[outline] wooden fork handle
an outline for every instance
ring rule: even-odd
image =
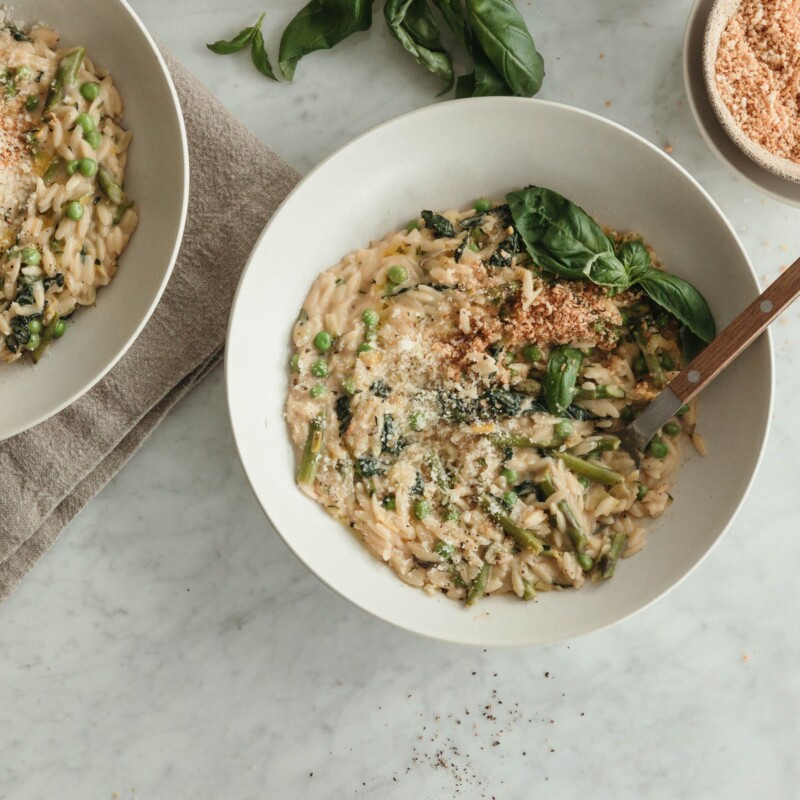
[[[754,301],[748,306],[692,361],[670,382],[669,387],[682,402],[687,403],[704,388],[764,331],[767,326],[794,301],[800,292],[800,259],[798,259]]]

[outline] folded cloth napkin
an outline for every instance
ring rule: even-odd
[[[172,58],[165,54],[183,109],[188,137],[191,179],[187,225],[175,269],[155,313],[127,354],[101,382],[67,409],[33,429],[0,444],[0,474],[4,480],[0,500],[0,601],[7,598],[67,524],[127,461],[176,402],[202,380],[221,361],[228,316],[237,282],[254,242],[274,210],[298,180],[299,175],[232,118],[210,93]]]

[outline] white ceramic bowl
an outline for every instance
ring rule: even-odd
[[[747,156],[734,142],[722,126],[711,104],[704,78],[703,55],[705,33],[710,13],[717,0],[696,0],[688,19],[684,40],[683,59],[684,82],[690,106],[701,134],[715,155],[738,176],[774,199],[796,206],[800,206],[800,185],[772,173]]]
[[[487,598],[471,610],[441,596],[431,597],[406,585],[367,552],[357,540],[294,486],[295,462],[282,415],[287,386],[290,331],[314,277],[345,254],[399,226],[422,209],[467,206],[477,196],[495,197],[532,182],[557,189],[610,227],[639,230],[673,272],[691,279],[708,299],[721,327],[758,294],[757,280],[731,225],[696,181],[656,147],[618,125],[584,111],[548,102],[506,98],[484,98],[444,103],[413,112],[373,129],[331,156],[302,181],[271,220],[257,244],[239,285],[229,329],[226,375],[232,425],[242,462],[261,505],[290,548],[323,582],[360,607],[403,628],[440,639],[479,645],[524,645],[554,642],[612,624],[647,606],[686,576],[707,554],[733,520],[757,469],[769,424],[772,392],[772,362],[769,338],[761,338],[704,393],[699,424],[711,450],[705,460],[690,450],[678,475],[671,509],[652,525],[647,549],[621,565],[612,581],[575,591],[544,594],[532,604],[507,597]]]
[[[171,272],[183,232],[188,196],[188,153],[182,116],[171,79],[151,37],[127,4],[121,0],[76,0],[66,3],[61,0],[18,0],[9,17],[29,22],[40,21],[59,31],[64,46],[83,44],[94,63],[109,69],[125,103],[124,122],[134,133],[126,175],[126,191],[140,206],[141,221],[120,261],[120,268],[110,285],[99,291],[96,307],[79,309],[71,322],[66,336],[58,341],[36,366],[26,358],[9,365],[0,365],[0,441],[44,420],[85,393],[118,361],[139,334],[157,304]]]

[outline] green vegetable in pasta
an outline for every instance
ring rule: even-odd
[[[559,346],[552,350],[549,357],[543,384],[544,396],[549,412],[560,417],[571,404],[574,396],[578,374],[583,358],[581,351],[568,346]]]
[[[489,200],[485,197],[481,197],[476,200],[473,205],[476,212],[481,213],[485,213],[491,208],[491,204]]]
[[[670,371],[674,369],[675,365],[674,361],[670,355],[666,353],[662,353],[659,357],[659,362],[661,366],[664,370]]]
[[[522,599],[526,601],[535,599],[536,595],[536,591],[535,587],[534,582],[524,579],[523,580],[523,592]]]
[[[298,468],[297,477],[297,483],[309,485],[313,484],[318,466],[322,456],[322,449],[327,420],[325,412],[321,412],[318,416],[311,420],[307,437]]]
[[[441,79],[445,86],[444,91],[450,89],[454,82],[453,68],[451,58],[441,44],[440,32],[427,0],[386,0],[384,7],[384,17],[391,33],[402,45],[407,52],[421,65]]]
[[[666,384],[666,379],[657,354],[650,341],[637,331],[634,331],[634,338],[641,351],[642,357],[650,374],[654,385],[658,388],[663,388]]]
[[[488,563],[484,563],[475,579],[467,591],[466,604],[468,607],[473,605],[485,594],[486,588],[490,574],[491,568]]]
[[[616,399],[621,399],[625,397],[625,392],[621,387],[608,384],[599,385],[592,389],[585,389],[581,388],[577,389],[575,396],[576,400]]]
[[[645,483],[639,483],[637,490],[636,499],[640,501],[648,494],[649,488]]]
[[[443,540],[439,540],[434,547],[434,552],[445,560],[452,560],[453,556],[455,553],[455,546],[451,543],[447,542]]]
[[[65,169],[68,175],[72,176],[77,172],[79,165],[79,159],[69,159],[65,165]]]
[[[317,398],[325,394],[326,390],[325,386],[321,384],[317,384],[311,388],[309,393],[312,398]]]
[[[379,321],[379,317],[378,312],[371,308],[365,310],[362,315],[362,321],[366,328],[371,329],[376,327]]]
[[[126,203],[126,196],[121,186],[115,179],[112,172],[102,164],[98,164],[97,176],[100,187],[112,203],[119,205]]]
[[[662,459],[666,457],[669,451],[667,445],[658,437],[654,437],[647,446],[646,451],[648,455],[658,459]]]
[[[421,412],[417,411],[411,413],[409,417],[409,425],[411,429],[418,432],[423,430],[426,425],[426,420],[425,415]]]
[[[538,555],[544,548],[544,543],[531,531],[520,526],[512,520],[498,500],[489,494],[483,494],[479,500],[479,505],[491,520],[500,526],[506,533],[510,535],[521,548],[529,549]]]
[[[55,338],[61,338],[65,333],[67,328],[67,324],[65,320],[60,319],[56,318],[52,336]]]
[[[570,420],[564,419],[556,423],[554,430],[555,436],[560,439],[565,439],[574,433],[574,425]]]
[[[328,367],[327,362],[323,359],[316,359],[312,364],[310,370],[313,376],[320,378],[325,378],[328,374]]]
[[[689,405],[687,404],[683,404],[678,410],[676,413],[677,416],[680,417],[684,416],[690,409]]]
[[[83,176],[88,177],[92,177],[97,173],[98,167],[97,162],[91,158],[81,158],[78,163],[78,168]]]
[[[31,333],[27,343],[25,344],[25,348],[30,351],[35,351],[40,344],[40,335],[37,333]]]
[[[385,509],[392,511],[396,510],[396,495],[392,494],[388,494],[383,500],[382,504]]]
[[[536,344],[530,344],[523,347],[522,354],[526,361],[533,363],[541,361],[542,357],[542,351]]]
[[[100,90],[99,84],[95,82],[86,82],[81,85],[79,90],[81,94],[87,101],[92,102],[99,96]]]
[[[280,44],[279,57],[280,68],[286,78],[292,81],[299,59],[313,52],[333,47],[356,32],[367,30],[372,23],[372,0],[311,0],[308,4],[293,18],[283,33]]]
[[[78,221],[82,219],[84,215],[84,209],[81,203],[76,201],[72,201],[67,204],[65,209],[65,213],[68,218],[74,221]]]
[[[608,468],[601,464],[585,460],[579,457],[566,452],[557,452],[553,455],[561,461],[573,472],[577,475],[581,475],[591,480],[608,485],[613,485],[624,482],[624,477],[619,473]]]
[[[64,101],[67,89],[75,84],[85,56],[85,47],[78,47],[61,59],[53,79],[50,84],[45,104],[45,110],[50,110]]]
[[[665,434],[671,437],[678,436],[681,431],[680,425],[675,422],[671,421],[664,425],[662,429]]]
[[[75,122],[77,126],[81,127],[84,133],[90,133],[96,130],[97,124],[94,118],[89,113],[81,113],[76,117]]]
[[[387,277],[390,282],[396,285],[404,284],[409,278],[408,270],[403,265],[392,265],[387,272]]]
[[[368,342],[363,342],[365,343],[360,344],[357,349],[357,353],[360,354],[371,351],[374,349],[373,345]]]
[[[424,499],[419,499],[414,504],[413,508],[415,517],[420,520],[424,519],[431,514],[431,507],[429,502]]]
[[[573,451],[579,447],[583,450],[583,455],[587,455],[602,452],[617,451],[621,445],[620,440],[615,436],[608,436],[592,440],[586,443],[582,443],[576,446],[576,448],[572,448]],[[586,449],[586,444],[590,445],[590,449]]]
[[[509,468],[502,469],[501,476],[510,484],[515,484],[519,477],[518,473],[514,470]]]
[[[451,238],[456,235],[453,223],[445,217],[430,210],[422,210],[421,216],[425,223],[425,226],[433,232],[434,237],[439,238]]]
[[[314,340],[315,347],[321,352],[326,352],[331,349],[332,341],[332,337],[327,331],[321,330],[316,336]]]
[[[26,111],[31,112],[37,108],[39,104],[39,97],[36,95],[29,95],[25,103],[25,107]]]
[[[623,532],[615,532],[612,536],[609,550],[603,557],[600,566],[601,579],[608,579],[613,577],[617,563],[619,559],[624,551],[627,540],[627,535]]]
[[[42,330],[42,321],[38,318],[33,318],[28,321],[27,326],[28,329],[31,334],[40,334]]]
[[[102,134],[96,130],[91,132],[84,134],[84,138],[87,143],[94,149],[98,149],[102,141]]]
[[[510,490],[503,494],[501,499],[504,506],[511,510],[516,503],[518,499],[518,497],[514,491]]]
[[[27,266],[35,266],[39,264],[41,260],[41,252],[34,246],[28,245],[23,247],[21,253],[21,259],[23,264]]]

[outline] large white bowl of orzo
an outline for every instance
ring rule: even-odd
[[[383,619],[427,635],[476,644],[527,644],[558,640],[612,623],[648,604],[686,575],[724,531],[743,498],[760,457],[771,398],[771,360],[766,340],[732,374],[664,426],[639,463],[619,447],[618,433],[714,334],[756,291],[755,279],[737,239],[712,201],[683,170],[642,139],[593,115],[540,101],[487,99],[450,103],[408,115],[367,133],[324,163],[296,189],[264,232],[239,287],[229,334],[227,375],[234,434],[249,478],[272,523],[302,560],[336,591]],[[725,432],[738,398],[749,401],[750,424],[735,438]],[[724,490],[714,476],[726,471]]]

